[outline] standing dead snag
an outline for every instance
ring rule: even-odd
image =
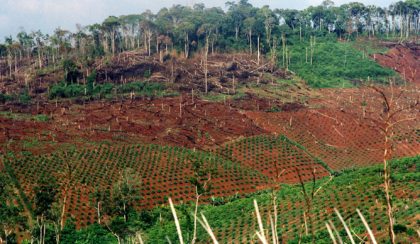
[[[64,228],[64,217],[67,203],[68,193],[70,189],[72,189],[73,184],[74,172],[75,168],[72,161],[67,161],[69,160],[65,161],[65,171],[64,173],[63,171],[65,180],[64,183],[64,195],[63,199],[61,212],[60,217],[60,229],[63,230]],[[66,154],[66,158],[69,158],[67,154],[67,151]]]
[[[315,232],[313,220],[311,212],[312,210],[313,205],[312,204],[315,196],[319,193],[322,188],[330,182],[333,178],[333,177],[330,173],[330,177],[328,181],[321,185],[317,188],[316,183],[316,168],[313,168],[312,175],[312,182],[310,191],[306,188],[299,169],[296,166],[295,169],[298,175],[300,186],[301,186],[304,199],[305,207],[304,217],[305,227],[305,232],[307,236],[308,234],[308,226],[306,218],[307,219],[308,218],[310,229],[312,241],[312,243],[315,243]]]
[[[75,167],[72,160],[68,152],[65,152],[65,158],[70,160],[64,161],[64,169],[58,174],[61,179],[61,186],[63,194],[61,198],[60,198],[53,204],[52,209],[52,213],[54,217],[53,226],[54,224],[55,238],[57,243],[59,243],[61,238],[61,234],[64,229],[65,225],[65,216],[66,212],[69,193],[73,187],[74,183]],[[70,152],[71,155],[75,152]]]
[[[278,192],[280,189],[280,185],[276,184],[271,193],[271,200],[273,207],[273,216],[272,218],[270,213],[270,222],[272,229],[272,234],[273,244],[277,244],[280,243],[280,240],[277,232],[278,220],[277,197]],[[281,172],[276,162],[275,166],[276,178],[277,182],[280,182],[281,176],[286,170],[284,168]]]
[[[314,53],[316,42],[316,38],[315,36],[311,36],[310,41],[310,63],[312,67],[313,63],[313,59]]]
[[[216,173],[214,168],[209,168],[204,166],[203,162],[196,158],[192,163],[193,176],[190,179],[190,183],[195,187],[196,193],[196,198],[194,214],[194,224],[193,235],[191,243],[194,244],[197,238],[197,220],[199,200],[203,195],[210,193],[212,187],[211,185],[212,173]]]
[[[115,209],[117,213],[123,217],[125,222],[128,222],[128,216],[129,212],[133,210],[136,204],[140,199],[140,193],[141,179],[137,176],[135,171],[130,168],[125,168],[120,174],[120,181],[114,184],[113,195],[113,201],[115,205]]]
[[[204,67],[205,85],[205,93],[208,93],[208,61],[209,43],[209,38],[207,34],[206,36],[206,40],[204,52]]]
[[[394,154],[395,138],[395,128],[402,125],[404,123],[410,121],[418,120],[418,112],[420,108],[419,103],[419,95],[417,88],[413,88],[416,95],[417,95],[415,99],[405,104],[400,99],[405,96],[408,91],[406,88],[400,88],[397,94],[391,81],[389,88],[381,88],[374,86],[369,86],[379,97],[379,99],[382,104],[382,110],[378,115],[378,117],[370,118],[379,124],[378,128],[384,137],[383,152],[383,169],[384,187],[387,209],[388,227],[389,237],[392,244],[396,243],[395,237],[394,226],[395,223],[391,192],[391,166],[390,164]]]

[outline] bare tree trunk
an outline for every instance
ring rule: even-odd
[[[151,33],[149,32],[147,33],[148,43],[148,56],[151,56]]]
[[[159,48],[160,50],[159,43],[159,37],[157,33],[156,38],[156,53],[159,53]]]
[[[41,70],[42,66],[41,51],[41,50],[39,47],[38,52],[38,61],[39,67]]]
[[[146,52],[148,52],[148,46],[147,37],[147,33],[145,30],[143,37],[144,36],[143,42],[144,44],[143,43],[145,50],[146,48]]]
[[[389,237],[392,244],[396,243],[396,236],[394,230],[394,224],[395,222],[393,212],[394,212],[392,203],[391,188],[391,161],[393,154],[394,127],[402,122],[416,120],[417,116],[410,117],[418,111],[419,107],[419,99],[411,101],[409,105],[405,104],[399,104],[398,98],[405,97],[403,94],[406,90],[402,90],[398,96],[394,97],[394,90],[392,82],[390,80],[390,85],[391,95],[386,94],[386,90],[382,90],[374,86],[370,87],[379,94],[382,100],[383,108],[383,112],[380,116],[380,120],[384,126],[379,128],[384,134],[384,144],[383,165],[385,200],[386,198]],[[396,117],[408,111],[410,115],[403,115],[403,117]]]
[[[205,93],[208,93],[208,59],[209,43],[209,38],[207,34],[206,37],[206,41],[204,53],[204,67],[205,83]]]
[[[113,30],[112,29],[111,36],[112,55],[114,56],[115,54],[116,49],[115,38],[115,31]]]
[[[194,215],[194,219],[193,236],[191,242],[191,244],[195,244],[195,243],[197,236],[197,221],[198,207],[200,195],[199,196],[197,188],[196,186],[196,191],[197,193],[195,207]]]
[[[101,224],[101,220],[100,207],[100,201],[98,201],[97,204],[97,210],[98,224]]]
[[[287,53],[286,46],[286,39],[284,33],[282,36],[282,63],[283,67],[286,67],[286,51]]]
[[[8,56],[9,73],[9,77],[13,76],[12,75],[12,58],[10,54]]]
[[[302,24],[301,23],[299,29],[300,43],[302,40]]]
[[[189,55],[189,38],[187,33],[186,32],[185,43],[185,48],[184,46],[185,50],[184,50],[185,52],[185,58],[188,59]]]
[[[316,41],[315,36],[312,36],[310,42],[310,60],[311,66],[313,65],[313,61],[314,51],[316,43]]]
[[[252,29],[250,29],[249,32],[249,44],[250,54],[252,55],[253,52],[252,47]]]
[[[60,217],[60,227],[62,231],[64,228],[65,223],[64,220],[65,211],[66,207],[67,199],[67,192],[65,192],[65,195],[63,200],[63,204]]]
[[[233,93],[236,94],[235,81],[235,76],[233,73],[233,78],[232,83]]]
[[[257,41],[257,47],[258,51],[257,54],[258,52],[257,57],[257,63],[259,66],[260,62],[260,36],[258,36]]]
[[[56,240],[56,244],[59,244],[60,242],[61,237],[60,232],[60,230],[56,223],[54,223],[54,227],[56,236],[55,238]]]
[[[384,154],[384,161],[383,159],[384,167],[384,183],[385,193],[387,205],[387,215],[389,223],[388,227],[389,231],[389,235],[391,243],[394,244],[395,242],[395,233],[393,227],[394,227],[394,223],[393,210],[392,201],[390,191],[391,191],[390,166],[388,161],[392,156],[392,148],[391,150],[392,145],[390,145],[390,138],[392,135],[391,127],[392,126],[388,125],[385,129],[385,133]]]
[[[124,221],[127,222],[128,220],[126,211],[126,207],[125,200],[123,204],[124,217]]]

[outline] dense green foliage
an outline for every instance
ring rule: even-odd
[[[0,93],[0,104],[2,103],[11,102],[20,103],[18,104],[26,105],[30,103],[31,99],[31,97],[26,89],[18,93],[8,94],[6,94]]]
[[[20,213],[22,210],[22,206],[15,205],[13,201],[18,197],[13,191],[12,183],[12,179],[7,175],[0,172],[0,238],[7,241],[12,242],[16,242],[16,235],[13,231],[17,228],[21,228],[25,226],[25,217],[21,216]]]
[[[316,239],[317,243],[331,243],[330,238],[325,229],[324,221],[331,219],[339,229],[340,235],[346,240],[345,233],[336,216],[331,213],[326,213],[326,209],[336,207],[341,211],[345,218],[348,217],[354,231],[359,234],[365,233],[362,223],[354,213],[356,207],[360,209],[375,232],[384,231],[386,222],[383,193],[380,187],[382,181],[381,174],[381,165],[365,168],[345,171],[330,182],[315,199],[313,213],[315,217]],[[202,205],[199,210],[204,213],[220,242],[225,243],[235,239],[250,242],[256,241],[255,232],[257,228],[252,200],[257,198],[263,218],[267,218],[270,211],[271,191],[250,194],[245,198],[232,198],[220,206]],[[420,206],[413,197],[415,196],[416,179],[420,178],[420,157],[415,157],[397,160],[393,162],[393,179],[395,187],[407,191],[406,195],[394,198],[394,203],[397,209],[402,208],[407,210],[396,212],[399,235],[405,235],[409,237],[415,235],[412,224],[409,220],[420,210]],[[131,227],[125,227],[131,230],[131,234],[140,231],[147,243],[163,243],[167,237],[175,243],[178,239],[172,215],[167,207],[160,207],[152,210],[139,213],[132,212],[130,222],[123,224]],[[278,232],[291,243],[298,243],[301,229],[301,219],[303,212],[301,188],[298,186],[281,185],[281,189],[277,192],[279,208],[279,227]],[[85,229],[76,232],[65,238],[98,242],[106,240],[116,243],[115,239],[102,227],[95,224]],[[192,221],[193,203],[176,206],[185,240],[191,238]],[[198,240],[202,242],[209,239],[208,235],[200,226]],[[305,235],[301,238],[303,243],[311,243],[311,238]],[[318,186],[326,182],[325,179],[318,182]],[[295,206],[291,210],[289,203]],[[374,202],[379,201],[379,205]]]
[[[307,57],[309,43],[297,40],[289,46],[291,58],[289,69],[295,72],[310,85],[317,88],[326,87],[349,87],[367,80],[386,81],[391,77],[395,77],[396,73],[390,69],[384,68],[371,59],[362,51],[355,49],[352,43],[346,42],[340,42],[335,40],[321,39],[316,41],[313,54],[313,64],[310,63],[310,57]]]
[[[379,234],[386,231],[385,199],[382,187],[382,169],[381,165],[358,169],[345,170],[328,182],[326,178],[316,181],[316,187],[323,186],[319,194],[314,198],[311,213],[314,218],[315,237],[317,243],[331,243],[325,228],[325,221],[329,220],[333,221],[344,241],[348,240],[340,222],[330,209],[338,208],[355,233],[362,235],[366,233],[361,220],[354,214],[356,207],[361,210],[373,230],[377,234],[380,241],[383,236]],[[67,220],[65,228],[60,232],[62,243],[88,242],[93,243],[117,243],[116,234],[122,239],[128,240],[140,233],[146,243],[164,243],[167,238],[175,243],[178,239],[172,215],[169,208],[165,206],[157,207],[151,210],[136,211],[132,208],[127,208],[127,212],[120,212],[121,208],[112,204],[120,205],[125,198],[123,194],[111,201],[111,211],[117,211],[115,217],[101,224],[93,224],[77,231],[71,218]],[[243,242],[255,242],[257,226],[252,200],[256,199],[260,207],[260,211],[265,222],[272,211],[272,190],[266,190],[243,196],[235,196],[223,198],[211,198],[211,205],[201,205],[199,211],[205,215],[217,238],[222,243],[227,243],[236,240]],[[394,193],[395,218],[397,222],[396,229],[399,240],[408,240],[415,237],[414,223],[410,221],[420,209],[420,205],[416,199],[416,182],[420,175],[420,156],[410,158],[400,159],[392,162],[392,177],[394,189],[398,189],[399,194]],[[304,202],[300,185],[282,185],[273,193],[277,196],[278,212],[278,232],[282,239],[290,243],[310,243],[312,238],[304,234],[303,222]],[[35,214],[50,213],[51,199],[55,192],[54,181],[46,181],[41,178],[37,189]],[[194,202],[185,202],[176,206],[177,212],[185,240],[191,240],[193,225]],[[199,224],[197,242],[204,243],[209,242],[209,236]],[[13,174],[2,175],[0,177],[10,177],[10,181],[1,181],[0,188],[5,189],[15,186]],[[46,225],[46,234],[45,239],[53,242],[55,237],[53,225]],[[22,206],[13,210],[8,210],[9,206],[3,205],[1,211],[16,211],[16,216],[21,216]],[[114,187],[131,191],[133,185],[120,187],[118,182]],[[305,187],[312,187],[312,183],[308,182]],[[18,221],[8,218],[4,221]],[[131,200],[137,199],[133,193]],[[33,233],[37,237],[36,228]],[[135,179],[130,176],[125,179]],[[6,194],[6,199],[12,196]],[[22,199],[15,195],[16,199]],[[133,180],[124,181],[128,183]]]
[[[20,64],[15,61],[23,56],[33,58],[37,68],[40,70],[49,65],[55,67],[61,62],[64,67],[64,81],[75,83],[79,74],[75,64],[85,68],[94,62],[96,58],[106,55],[114,55],[129,50],[144,49],[149,56],[169,51],[177,52],[187,58],[198,52],[208,44],[212,51],[246,51],[253,54],[259,51],[264,55],[272,54],[276,47],[282,46],[282,38],[298,37],[306,43],[313,37],[327,37],[349,41],[361,36],[398,39],[401,41],[419,34],[420,0],[399,1],[386,8],[356,2],[335,6],[334,1],[324,0],[321,5],[309,7],[303,10],[283,9],[270,9],[269,6],[255,7],[246,0],[242,0],[235,2],[227,2],[227,12],[220,8],[206,8],[204,4],[196,4],[192,7],[177,5],[162,9],[155,14],[150,11],[117,17],[112,15],[99,24],[93,24],[79,29],[74,33],[58,28],[50,36],[38,31],[29,33],[22,31],[15,38],[8,36],[0,47],[0,57],[4,58],[8,77],[12,77]],[[360,61],[357,57],[361,54],[349,49],[348,45],[324,43],[319,42],[316,52],[316,65],[310,68],[301,66],[301,62],[294,62],[290,64],[315,86],[327,86],[348,85],[350,79],[365,79],[370,76],[374,79],[385,79],[391,73],[380,69],[367,61]],[[292,47],[292,58],[298,56],[302,60],[303,44]],[[355,75],[355,68],[363,68],[360,75]],[[334,75],[340,76],[339,81],[332,81]],[[329,60],[334,64],[324,67]],[[67,57],[73,57],[78,61],[71,61]],[[53,62],[44,62],[45,58]],[[311,76],[311,72],[317,73]]]
[[[122,94],[133,93],[140,96],[147,96],[151,97],[156,96],[161,96],[166,94],[165,88],[163,84],[159,83],[147,82],[133,82],[119,85],[111,83],[97,84],[92,83],[88,79],[88,83],[86,85],[82,84],[69,84],[62,82],[52,86],[50,89],[49,96],[50,99],[59,98],[65,98],[86,97],[97,98],[112,97],[113,94]]]

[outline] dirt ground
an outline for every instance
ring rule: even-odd
[[[0,113],[0,143],[2,152],[9,150],[17,152],[27,151],[37,154],[43,154],[75,146],[80,149],[97,148],[98,143],[107,141],[117,149],[119,145],[148,144],[170,145],[215,152],[230,143],[242,138],[260,135],[283,135],[305,147],[309,153],[327,163],[330,168],[338,171],[343,169],[369,165],[380,162],[383,156],[383,137],[377,128],[380,124],[377,117],[383,107],[381,100],[367,89],[324,89],[308,99],[305,103],[296,102],[282,102],[252,95],[237,99],[219,102],[206,101],[187,95],[155,99],[140,99],[120,101],[97,101],[86,104],[72,104],[68,101],[56,104],[52,102],[33,107],[8,107],[9,114]],[[268,188],[276,176],[272,163],[281,158],[282,169],[286,169],[281,182],[288,183],[298,183],[299,179],[293,169],[298,168],[304,176],[303,180],[311,180],[313,167],[318,167],[316,178],[328,176],[329,172],[302,153],[301,158],[292,153],[289,157],[283,153],[264,149],[258,152],[253,150],[242,152],[233,150],[237,163],[256,171],[261,176],[244,178],[238,170],[225,171],[221,170],[220,176],[214,179],[214,184],[217,189],[216,196],[227,196],[237,193],[244,194]],[[192,174],[187,170],[180,174],[169,171],[168,175],[160,177],[145,176],[146,187],[142,192],[145,196],[144,207],[149,208],[161,204],[169,193],[176,193],[180,196],[178,201],[185,201],[193,199],[194,190],[182,180]],[[396,128],[395,157],[412,156],[420,154],[419,113],[414,113],[415,119]],[[92,189],[86,186],[81,186],[71,193],[74,204],[69,207],[69,213],[77,218],[78,227],[84,226],[94,221],[94,210],[87,206],[88,196]],[[15,169],[29,195],[31,184],[26,174],[28,170],[17,165]],[[418,99],[419,87],[415,86],[402,97],[402,102],[407,104]],[[50,116],[46,123],[35,120],[37,113]],[[76,208],[79,197],[86,207]],[[269,111],[273,104],[280,109],[274,111]],[[138,172],[154,173],[149,170],[142,170]],[[170,174],[172,178],[179,180],[167,180]],[[163,159],[162,165],[169,164]],[[158,166],[156,170],[166,168]]]
[[[50,119],[46,122],[38,122],[34,120],[16,120],[0,115],[0,141],[4,150],[8,147],[16,151],[30,151],[36,154],[53,151],[61,145],[75,144],[80,146],[96,142],[111,141],[115,143],[150,143],[162,145],[169,145],[206,150],[214,149],[232,140],[264,134],[283,134],[303,145],[313,154],[327,161],[333,169],[338,169],[377,162],[381,160],[383,139],[377,128],[379,124],[376,116],[382,105],[369,89],[322,89],[323,97],[314,96],[304,104],[297,102],[281,102],[261,97],[249,97],[221,102],[206,101],[186,95],[170,98],[126,100],[122,101],[97,101],[83,105],[64,103],[60,104],[50,103],[43,104],[38,107],[38,113],[48,115]],[[414,114],[415,119],[398,127],[399,139],[397,145],[397,155],[402,156],[417,155],[420,151],[418,114]],[[410,93],[405,95],[404,100],[408,101],[418,99],[419,89],[416,85]],[[36,108],[8,108],[14,112],[31,113],[36,116]],[[273,106],[277,106],[278,110],[269,112]],[[360,105],[365,102],[366,108]]]
[[[290,75],[274,68],[264,59],[257,65],[255,57],[244,54],[228,55],[209,55],[209,91],[230,95],[236,94],[238,83],[242,86],[242,96],[221,101],[210,101],[191,95],[191,90],[204,91],[203,63],[200,56],[187,60],[180,59],[166,60],[162,63],[155,57],[148,57],[140,53],[128,52],[119,55],[111,60],[99,60],[95,65],[98,72],[97,82],[111,81],[118,83],[148,79],[157,82],[164,82],[177,90],[182,95],[175,97],[93,101],[88,103],[66,100],[56,103],[45,98],[46,88],[62,76],[59,71],[48,75],[39,75],[30,85],[31,95],[35,96],[34,105],[24,106],[9,104],[0,108],[0,153],[11,152],[30,152],[37,155],[49,153],[75,146],[80,149],[89,147],[96,148],[98,144],[106,141],[117,148],[121,145],[144,144],[168,145],[214,152],[239,139],[261,135],[283,135],[303,146],[312,155],[324,161],[334,171],[377,163],[382,160],[384,137],[378,129],[383,108],[382,100],[368,88],[340,89],[322,89],[314,91],[301,84],[275,84],[275,80],[286,78]],[[237,193],[245,194],[271,187],[276,176],[271,163],[279,159],[287,170],[281,183],[298,183],[299,179],[293,169],[298,167],[304,175],[304,180],[311,180],[314,166],[318,167],[316,178],[330,175],[326,169],[303,153],[299,156],[264,149],[257,153],[253,151],[240,152],[234,150],[233,155],[237,162],[260,173],[257,177],[243,177],[241,172],[220,170],[220,176],[214,179],[214,184],[217,189],[216,196],[228,196]],[[168,170],[168,175],[156,176],[161,171],[141,170],[146,173],[145,184],[151,188],[142,190],[145,196],[144,207],[150,208],[163,203],[169,193],[179,193],[179,201],[193,200],[194,189],[182,180],[192,174],[188,169],[179,174]],[[414,84],[405,88],[409,91],[402,95],[402,103],[409,104],[419,99],[420,72],[416,71],[420,65],[418,48],[396,45],[385,55],[375,55],[375,59],[382,65],[393,68]],[[419,109],[411,114],[415,118],[396,127],[395,157],[420,155],[420,132]],[[79,227],[94,221],[94,210],[88,207],[76,210],[77,203],[68,212],[77,217]],[[92,188],[80,185],[71,194],[73,203],[79,198],[86,204]],[[26,85],[8,80],[0,83],[2,91],[9,91]],[[25,168],[15,168],[23,182],[27,180]],[[43,122],[37,119],[38,114],[48,116],[48,120]],[[172,162],[163,160],[157,169]],[[26,192],[30,192],[31,181],[26,183]],[[81,215],[91,213],[88,218]]]
[[[47,122],[21,121],[0,117],[1,121],[0,128],[0,143],[5,143],[11,139],[15,142],[21,141],[25,138],[30,139],[37,139],[39,143],[46,142],[68,143],[90,141],[100,142],[106,140],[121,142],[139,142],[179,146],[204,149],[216,146],[239,137],[247,137],[261,134],[267,132],[257,126],[239,110],[220,103],[213,103],[186,96],[174,98],[165,98],[153,100],[141,100],[114,102],[103,102],[99,101],[84,105],[72,105],[60,104],[56,107],[53,103],[44,104],[39,108],[38,113],[49,115],[51,119]],[[24,109],[18,112],[28,112],[32,109]]]
[[[410,44],[399,45],[397,44],[388,44],[391,48],[388,53],[384,54],[375,54],[373,58],[381,65],[387,67],[391,68],[400,73],[403,78],[411,82],[415,83],[420,84],[420,45]]]

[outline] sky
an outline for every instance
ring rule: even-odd
[[[15,36],[19,31],[24,30],[28,32],[40,30],[44,33],[51,33],[58,27],[73,31],[76,29],[76,24],[80,24],[83,26],[95,23],[100,23],[107,17],[111,15],[120,16],[120,15],[140,13],[148,9],[156,12],[163,7],[170,7],[175,4],[187,5],[191,5],[195,3],[203,3],[208,7],[224,7],[227,0],[0,0],[0,43],[4,41],[3,38],[10,35]],[[273,8],[284,8],[303,9],[311,5],[319,5],[323,0],[248,0],[255,6],[269,5]],[[384,7],[388,6],[397,0],[358,0],[366,5],[373,4]],[[338,5],[356,0],[333,0]]]

